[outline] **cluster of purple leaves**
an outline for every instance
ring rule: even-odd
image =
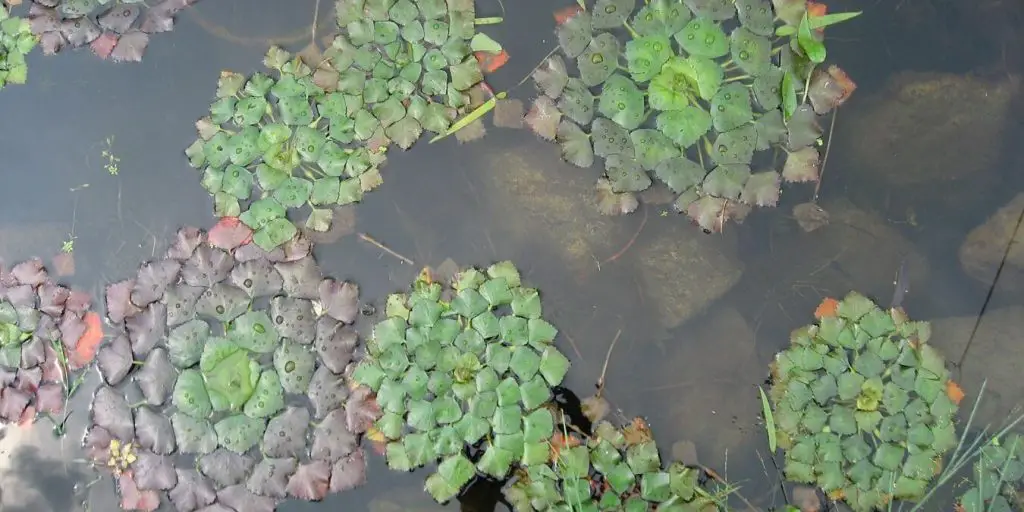
[[[56,343],[61,343],[65,354],[72,355],[78,341],[86,330],[84,316],[90,307],[91,299],[88,294],[53,283],[40,259],[30,259],[6,270],[0,262],[0,302],[7,302],[15,308],[22,330],[33,334],[20,347],[20,364],[16,367],[0,366],[0,423],[31,423],[37,413],[61,414],[64,404],[64,387],[69,369],[64,366],[54,347]],[[75,367],[73,358],[70,362]]]
[[[111,439],[137,444],[137,460],[129,469],[129,477],[120,476],[123,509],[152,510],[165,496],[177,511],[272,511],[281,499],[319,500],[329,493],[351,489],[365,482],[365,457],[357,442],[379,415],[374,398],[366,387],[349,391],[347,375],[357,342],[357,332],[349,326],[358,316],[358,286],[324,277],[310,253],[311,243],[302,235],[268,253],[257,246],[243,233],[207,232],[183,227],[163,257],[143,264],[134,278],[108,285],[105,293],[107,318],[122,333],[101,347],[96,360],[105,383],[94,396],[91,428],[85,444],[98,466],[107,464]],[[311,311],[313,299],[321,302],[325,314],[314,322],[311,312],[302,323],[276,318],[277,329],[292,342],[311,346],[320,361],[308,384],[310,408],[289,406],[269,420],[260,446],[239,454],[222,446],[196,455],[196,464],[176,465],[182,454],[193,451],[177,444],[171,397],[178,374],[164,345],[169,330],[199,316],[210,316],[202,302],[212,293],[225,297],[240,297],[244,304],[271,296],[271,309],[275,303],[304,304],[302,311]],[[145,400],[133,411],[119,386],[131,376]],[[281,308],[276,315],[290,316],[293,311]],[[303,327],[287,331],[288,324]],[[144,360],[140,368],[133,362]]]
[[[103,59],[109,58],[116,62],[127,61],[136,62],[141,60],[152,34],[173,30],[175,14],[198,0],[158,0],[148,7],[143,3],[104,5],[94,12],[70,15],[67,10],[62,8],[62,3],[75,0],[31,0],[28,17],[32,30],[39,38],[44,53],[51,56],[66,47],[77,48],[89,45],[94,54]]]

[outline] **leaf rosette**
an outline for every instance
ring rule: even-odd
[[[440,503],[453,498],[477,472],[498,479],[506,477],[514,465],[524,464],[546,450],[552,433],[552,415],[545,406],[552,398],[552,387],[560,385],[569,367],[569,361],[553,344],[558,329],[543,319],[539,291],[522,285],[519,271],[508,261],[492,265],[484,272],[471,267],[459,273],[452,283],[433,282],[428,271],[421,275],[408,294],[392,294],[387,301],[386,319],[377,324],[367,345],[367,355],[354,370],[353,379],[373,390],[384,413],[374,426],[386,440],[387,463],[393,470],[408,471],[442,459],[437,472],[427,477],[426,490]],[[481,455],[475,462],[463,455],[466,446],[479,446]]]
[[[209,233],[183,227],[164,257],[143,264],[133,278],[106,287],[106,304],[110,324],[122,332],[99,350],[97,361],[104,384],[94,398],[88,449],[103,455],[111,442],[139,446],[139,458],[119,470],[133,470],[141,491],[164,491],[178,510],[241,502],[271,510],[280,499],[320,500],[329,492],[341,492],[365,481],[365,458],[358,446],[362,418],[376,418],[375,406],[365,390],[350,390],[344,376],[359,339],[351,324],[357,318],[358,286],[323,277],[307,243],[269,252],[220,226]],[[144,400],[137,412],[127,404],[123,387],[132,380],[141,389]],[[236,223],[231,228],[245,235],[246,227]],[[146,480],[153,463],[162,467]]]
[[[9,84],[24,84],[27,79],[28,70],[25,57],[38,43],[38,38],[32,33],[29,21],[15,16],[11,16],[4,5],[0,5],[0,89]]]
[[[635,195],[653,185],[651,174],[675,193],[674,208],[694,220],[704,231],[720,231],[727,220],[741,221],[753,207],[773,207],[778,203],[781,182],[817,181],[820,156],[814,146],[822,132],[815,114],[825,114],[844,102],[856,86],[838,67],[820,68],[824,56],[823,27],[849,19],[857,13],[822,14],[808,11],[804,1],[739,0],[735,2],[600,0],[561,23],[555,31],[563,56],[553,55],[533,73],[541,94],[534,107],[556,101],[561,115],[555,137],[565,160],[580,167],[591,167],[595,156],[604,157],[604,170],[596,185],[605,197],[609,190],[621,204],[636,203]],[[603,208],[609,214],[629,213],[636,208]],[[772,35],[780,36],[774,49]],[[785,17],[775,11],[785,9]]]
[[[620,429],[606,421],[596,422],[591,435],[583,435],[577,431],[571,431],[561,425],[554,425],[556,435],[544,450],[531,455],[533,460],[516,470],[515,477],[503,490],[504,496],[516,512],[551,510],[595,511],[602,510],[652,510],[678,512],[696,510],[720,510],[725,498],[718,493],[721,489],[706,489],[702,484],[702,470],[675,462],[664,468],[657,446],[649,429],[643,419],[637,418]],[[551,429],[550,419],[546,419],[543,427]]]
[[[866,297],[853,292],[836,304],[828,299],[818,311],[819,323],[794,330],[789,348],[777,354],[772,367],[773,382],[770,395],[779,446],[785,450],[785,474],[789,480],[818,485],[834,499],[843,499],[856,511],[882,509],[891,499],[916,500],[922,498],[941,466],[942,456],[957,444],[954,421],[960,397],[946,393],[952,384],[942,356],[927,343],[931,333],[928,322],[910,321],[900,309],[883,310]]]

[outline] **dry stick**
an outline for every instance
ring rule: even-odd
[[[823,157],[817,182],[813,193],[812,202],[816,204],[819,196],[820,187],[823,180],[824,172],[831,146],[832,138],[837,115],[839,110],[837,107],[833,114],[830,125],[830,128],[828,134],[828,140],[826,146],[825,153]]]
[[[644,206],[644,215],[641,224],[626,245],[616,253],[602,262],[600,264],[606,264],[614,261],[620,257],[633,245],[646,224],[648,217],[648,209]]]
[[[391,249],[381,243],[368,235],[364,233],[358,233],[359,238],[373,245],[379,249],[410,265],[415,265],[414,261]]]
[[[606,373],[612,352],[623,331],[619,329],[612,341],[606,354],[601,374],[597,382],[597,386],[598,390],[596,396],[600,398],[602,395],[604,389]]]

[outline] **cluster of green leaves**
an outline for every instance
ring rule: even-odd
[[[11,16],[4,6],[0,4],[0,90],[7,84],[24,84],[27,79],[27,65],[25,61],[25,55],[35,47],[38,42],[37,37],[32,32],[28,21],[19,17]]]
[[[972,486],[959,498],[960,510],[964,512],[1008,512],[1021,509],[1023,505],[1020,491],[1024,484],[1024,439],[1018,434],[1010,434],[1002,438],[996,438],[982,448],[978,460],[973,466],[972,479]]]
[[[720,501],[702,488],[699,481],[701,471],[676,462],[664,470],[655,442],[646,427],[638,428],[636,422],[620,430],[605,420],[595,425],[594,434],[581,440],[566,431],[552,451],[551,459],[526,466],[517,471],[517,479],[504,489],[504,495],[516,512],[549,511],[584,512],[612,511],[641,512],[655,508],[661,512],[688,512],[720,510]]]
[[[285,392],[305,393],[314,367],[313,355],[306,350],[308,357],[298,357],[291,353],[295,348],[291,342],[284,342],[265,311],[247,311],[227,324],[224,337],[211,335],[211,326],[202,319],[194,318],[172,329],[167,338],[167,348],[171,363],[181,370],[174,385],[172,401],[179,414],[175,414],[174,422],[178,445],[187,447],[204,446],[203,451],[213,450],[207,440],[216,438],[221,446],[238,453],[244,453],[263,438],[267,420],[285,407]],[[273,353],[274,368],[264,368],[258,361],[262,354]]]
[[[9,301],[0,301],[0,367],[19,368],[22,360],[21,353],[22,344],[32,337],[32,329],[22,329],[18,311]]]
[[[751,206],[775,206],[781,181],[806,181],[805,173],[781,173],[775,170],[774,156],[755,162],[755,153],[778,147],[788,155],[815,143],[820,133],[813,110],[799,115],[796,97],[814,67],[800,44],[773,47],[776,17],[771,0],[651,0],[598,0],[594,6],[570,18],[556,29],[561,51],[575,62],[579,75],[571,78],[562,57],[554,57],[534,75],[539,87],[556,105],[562,116],[556,135],[566,161],[588,168],[596,156],[604,158],[604,173],[614,193],[633,194],[652,186],[651,173],[679,195],[674,208],[688,214],[705,229],[711,229],[718,214],[738,217]],[[609,30],[625,27],[631,36],[623,45]],[[813,57],[825,55],[819,33],[804,34],[822,50]],[[806,19],[805,3],[801,0],[799,14]],[[752,173],[752,167],[769,169]]]
[[[314,82],[312,69],[299,59],[273,46],[264,60],[275,76],[258,72],[248,77],[232,72],[223,72],[218,83],[217,100],[211,105],[210,116],[197,122],[200,137],[185,151],[192,166],[203,170],[202,185],[214,198],[215,215],[237,216],[255,232],[254,241],[268,252],[294,237],[298,229],[287,217],[287,210],[309,205],[313,208],[307,226],[322,231],[328,229],[331,221],[330,207],[359,201],[363,194],[382,183],[378,167],[386,160],[383,151],[371,151],[361,142],[354,147],[345,147],[350,142],[369,139],[378,124],[375,117],[371,125],[353,122],[363,110],[362,97],[326,91]]]
[[[818,485],[835,499],[844,499],[856,512],[880,509],[892,499],[920,500],[940,468],[942,455],[957,444],[954,420],[958,406],[946,393],[949,377],[943,357],[927,343],[931,331],[928,323],[909,321],[898,307],[886,312],[862,295],[851,293],[839,303],[834,315],[823,315],[818,324],[794,330],[790,347],[776,355],[773,370],[774,383],[770,392],[779,446],[785,450],[785,472],[787,479]]]
[[[482,72],[471,51],[470,43],[475,34],[475,9],[473,0],[338,0],[337,5],[337,22],[342,31],[325,55],[333,72],[338,73],[337,89],[347,94],[362,95],[366,104],[384,103],[384,116],[372,109],[362,116],[368,120],[367,113],[377,117],[386,137],[407,150],[425,130],[440,134],[446,131],[458,110],[468,106],[470,99],[466,91],[483,80]]]
[[[439,503],[453,498],[479,472],[501,480],[515,464],[530,465],[546,461],[550,439],[554,434],[554,418],[545,405],[552,397],[552,387],[561,384],[570,361],[552,345],[558,330],[544,319],[538,290],[522,286],[519,271],[509,261],[493,264],[485,273],[471,267],[457,274],[450,288],[423,275],[414,283],[410,293],[389,295],[386,308],[387,319],[377,324],[367,345],[368,356],[356,367],[352,378],[374,390],[383,414],[374,427],[388,440],[386,451],[388,466],[404,472],[444,458],[437,471],[426,479],[426,489]],[[466,456],[466,447],[479,445],[483,453],[475,463]]]

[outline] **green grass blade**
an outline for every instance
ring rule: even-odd
[[[855,18],[860,15],[863,11],[854,11],[852,12],[845,12],[828,14],[821,16],[815,16],[810,18],[808,22],[809,28],[814,29],[822,28]]]
[[[497,16],[499,17],[487,17],[475,18],[474,23],[476,25],[488,25],[499,24],[503,22],[503,17]]]
[[[765,420],[768,440],[770,451],[774,454],[777,450],[776,426],[771,408],[767,396],[762,387],[759,386],[759,391],[762,404],[763,413]]]
[[[498,99],[503,99],[508,95],[504,92],[501,92],[488,100],[471,112],[451,125],[447,131],[432,138],[429,142],[431,144],[447,137],[453,134],[489,112],[494,108]]]

